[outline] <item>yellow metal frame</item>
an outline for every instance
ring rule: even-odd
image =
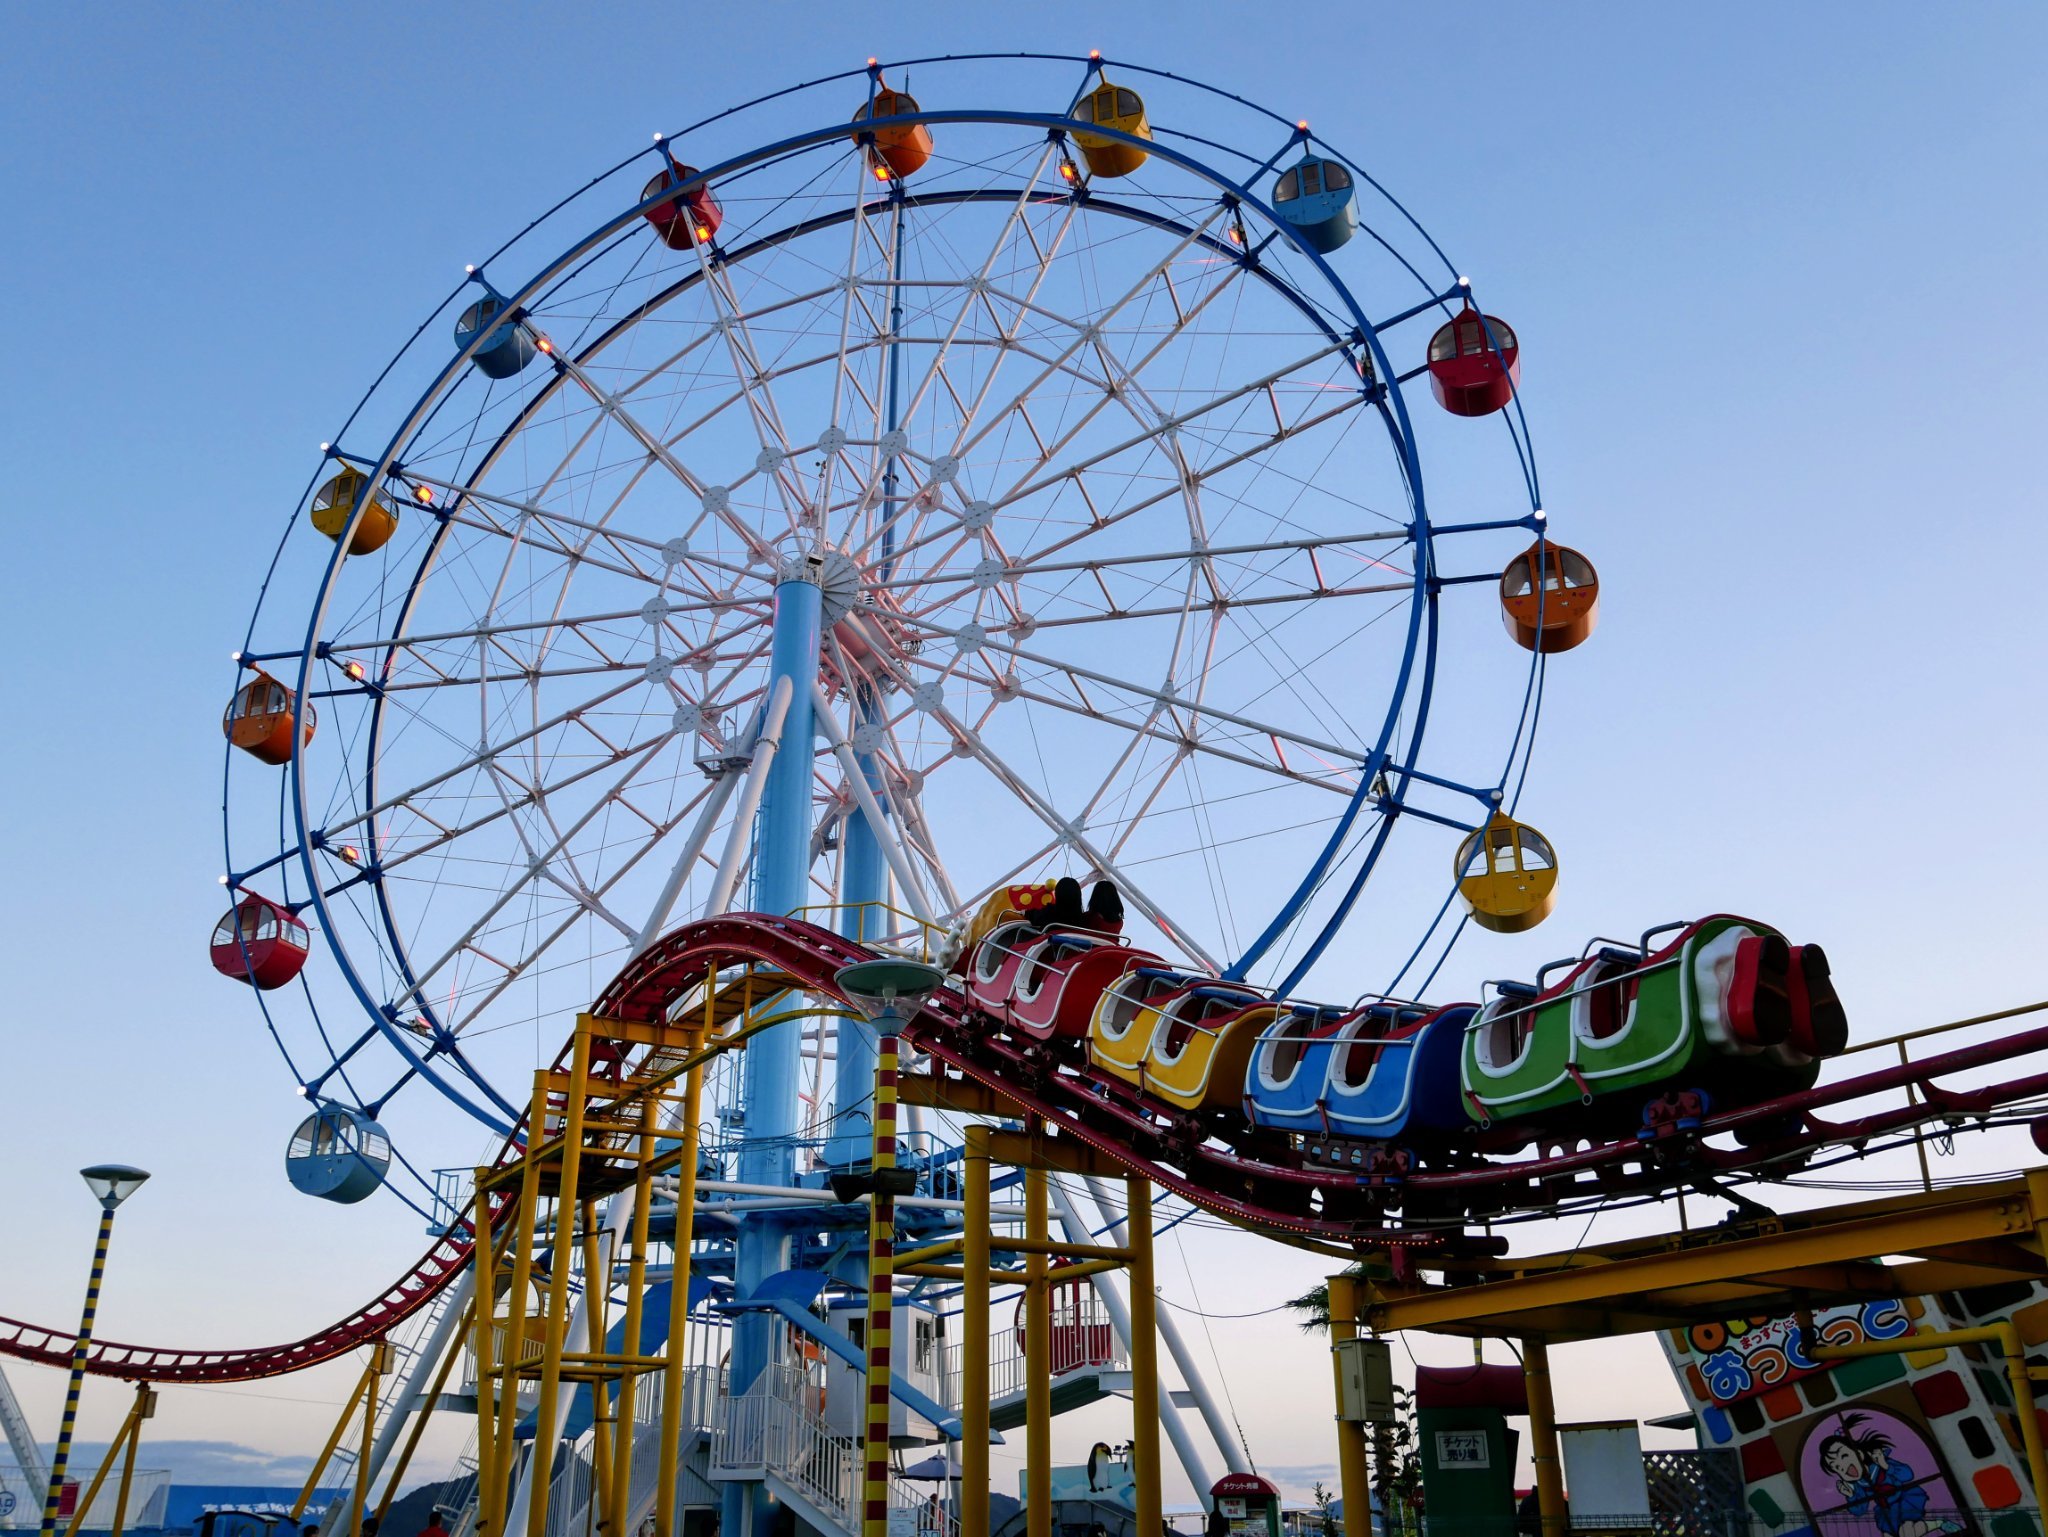
[[[709,966],[698,989],[702,1003],[671,1020],[645,1024],[579,1015],[564,1068],[536,1072],[528,1113],[528,1141],[515,1157],[475,1172],[475,1305],[470,1325],[477,1380],[478,1537],[505,1537],[522,1388],[533,1384],[537,1424],[554,1424],[565,1383],[590,1385],[593,1401],[592,1494],[598,1528],[616,1533],[630,1502],[635,1418],[642,1377],[658,1377],[664,1422],[674,1424],[682,1412],[703,1074],[705,1064],[773,1026],[798,1018],[861,1017],[846,1010],[811,1006],[770,1011],[768,1007],[791,990],[791,979],[769,968],[750,966],[723,982]],[[604,1251],[596,1204],[607,1194],[632,1193],[633,1216],[624,1239],[626,1283],[621,1350],[606,1349],[609,1286],[586,1286],[590,1349],[568,1349],[570,1256],[579,1254],[586,1276],[611,1275],[622,1256]],[[665,1345],[651,1355],[638,1352],[650,1255],[649,1224],[654,1179],[674,1170],[678,1178],[669,1321]],[[675,1437],[661,1438],[655,1509],[657,1531],[673,1533],[679,1454]],[[623,1080],[592,1074],[593,1043],[601,1039],[649,1048]],[[548,1513],[548,1479],[534,1478],[521,1537],[544,1537]],[[537,1278],[546,1286],[540,1311],[527,1312]],[[552,1257],[544,1271],[535,1262],[543,1247]]]
[[[88,1511],[98,1495],[106,1476],[118,1455],[121,1461],[121,1473],[117,1490],[116,1506],[109,1537],[122,1537],[142,1423],[154,1415],[158,1396],[147,1382],[137,1382],[135,1398],[114,1441],[109,1445],[90,1483],[76,1501],[72,1517],[65,1529],[65,1537],[75,1537]]]

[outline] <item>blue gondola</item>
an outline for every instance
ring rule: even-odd
[[[1320,253],[1333,252],[1351,239],[1356,229],[1355,187],[1350,171],[1337,161],[1309,155],[1280,175],[1274,189],[1275,212],[1309,247]]]
[[[286,1167],[292,1185],[303,1193],[346,1204],[363,1200],[380,1188],[390,1163],[391,1149],[386,1131],[366,1113],[336,1103],[321,1107],[298,1127],[287,1146]]]
[[[506,302],[497,294],[487,294],[463,312],[454,331],[457,349],[467,348],[481,331],[493,332],[471,358],[478,370],[494,380],[513,377],[532,361],[536,351],[534,341],[523,326],[514,321],[499,320]]]

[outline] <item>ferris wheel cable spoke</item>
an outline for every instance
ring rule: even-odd
[[[708,348],[716,331],[700,330],[679,348],[621,385],[617,393],[620,398],[632,397],[654,382],[673,379],[675,368],[699,348]],[[754,306],[749,312],[753,319],[760,320],[827,298],[834,291],[831,285],[791,294]]]
[[[565,372],[589,393],[603,414],[615,420],[692,494],[702,498],[708,487],[682,464],[659,437],[653,434],[613,397],[605,393],[570,359],[557,352],[551,355]],[[725,508],[720,517],[758,557],[773,562],[773,548],[748,524]]]
[[[542,629],[642,622],[643,607],[569,616],[480,624],[466,629],[371,637],[338,636],[327,644],[330,654],[408,649],[476,639],[487,636],[514,635]],[[669,615],[768,611],[769,599],[733,596],[673,603],[668,608]]]
[[[1183,312],[1176,300],[1174,322],[1147,352],[1133,364],[1122,370],[1127,378],[1134,378],[1184,334],[1213,299],[1233,286],[1245,267],[1235,263],[1222,283],[1215,285],[1192,307]],[[1048,462],[1077,437],[1121,392],[1106,379],[1101,381],[1103,393],[1060,438],[1044,449],[1038,466]],[[1079,333],[1072,347],[1094,346],[1099,357],[1107,355],[1103,339],[1109,334],[1106,316],[1083,327],[1070,318],[1058,317],[1067,325],[1077,327]],[[995,501],[998,508],[1022,493],[1021,481]],[[1293,366],[1299,368],[1342,348],[1333,344],[1318,355]],[[1161,424],[1176,427],[1180,421],[1193,419],[1203,412],[1197,411]],[[1125,296],[1108,314],[1114,315],[1143,288]],[[1147,289],[1158,275],[1157,270],[1142,283]],[[1153,442],[1149,434],[1133,441]],[[1184,242],[1173,254],[1177,255],[1186,246]],[[1206,224],[1189,236],[1191,241]]]
[[[769,383],[769,374],[736,293],[732,289],[729,267],[713,263],[701,242],[694,248],[715,306],[722,301],[727,310],[717,328],[723,331],[736,382],[745,394],[762,453],[777,452],[782,458],[769,474],[783,501],[793,534],[800,529],[802,515],[812,499],[791,466],[795,462],[791,442]]]
[[[1194,600],[1150,607],[1107,609],[1103,611],[1050,616],[1033,616],[1032,623],[1037,631],[1135,620],[1180,617],[1194,610],[1221,612],[1283,604],[1305,604],[1320,600],[1411,592],[1414,585],[1412,579],[1399,582],[1247,596],[1234,596]],[[906,609],[899,612],[900,619],[949,635],[952,631]]]
[[[1362,765],[1370,754],[1303,735],[1285,727],[1211,705],[1194,703],[1169,692],[1119,678],[1096,669],[991,639],[984,639],[981,648],[1052,671],[1088,679],[1102,685],[1208,718],[1239,726],[1255,733],[1282,738],[1306,749]],[[920,621],[908,621],[937,634],[949,633],[939,626]],[[910,659],[917,664],[930,665],[923,657]]]
[[[854,213],[850,223],[848,257],[841,289],[839,336],[834,366],[828,426],[837,428],[845,411],[845,387],[849,378],[849,346],[863,237],[867,217],[864,181],[867,171],[860,155],[853,158],[854,192]],[[832,454],[820,467],[814,512],[822,528],[827,515],[834,470],[840,461],[840,454]]]
[[[1037,550],[1032,559],[1059,552],[1127,521],[1132,517],[1182,493],[1182,487],[1176,484],[1119,507],[1107,514],[1098,514],[1088,525]],[[1279,444],[1347,413],[1360,403],[1359,397],[1353,397],[1310,420],[1302,423],[1285,435],[1276,435],[1198,471],[1199,479],[1204,482],[1268,453]],[[1383,535],[1385,539],[1406,542],[1413,538],[1412,527],[1398,524]],[[1083,483],[1078,475],[1073,478],[1078,489]]]
[[[1194,546],[1167,551],[1137,551],[1066,561],[1046,561],[1033,554],[1006,560],[999,576],[1006,581],[1016,577],[1119,569],[1130,566],[1253,555],[1306,552],[1353,544],[1408,541],[1407,530],[1377,530],[1220,545]],[[876,591],[927,586],[933,578],[924,576],[867,582],[865,586]]]
[[[1143,425],[1137,433],[1065,466],[1054,474],[1036,479],[1024,478],[992,502],[998,510],[1132,450],[1153,447],[1162,433],[1178,434],[1183,428],[1228,405],[1259,392],[1330,357],[1341,354],[1343,348],[1332,343],[1242,385],[1220,393],[1188,409],[1165,416],[1156,424]],[[1263,438],[1259,452],[1284,441],[1294,433],[1278,431]],[[1053,445],[1053,453],[1070,441],[1085,421]],[[1354,393],[1344,409],[1357,405],[1363,397]],[[1110,403],[1110,393],[1106,391],[1102,406]],[[1088,420],[1102,407],[1091,407]]]
[[[1062,362],[1074,356],[1086,345],[1091,333],[1099,333],[1128,304],[1149,288],[1183,251],[1201,237],[1224,212],[1220,203],[1201,224],[1187,230],[1179,241],[1120,297],[1111,303],[1086,328],[1077,328],[1077,334],[1059,355]],[[1053,372],[1049,366],[1012,398],[1012,405],[1002,408],[993,420],[971,431],[963,429],[952,450],[955,457],[964,458],[1006,417],[1012,408],[1029,399]]]
[[[631,691],[636,685],[635,680],[627,680],[591,699],[574,706],[509,739],[471,751],[465,747],[466,757],[395,795],[384,799],[342,822],[330,823],[320,831],[328,838],[388,813],[397,807],[419,799],[428,792],[464,773],[481,767],[486,760],[504,751],[523,745],[529,736],[557,729],[585,711],[595,709]],[[409,719],[419,719],[418,715],[408,711]]]
[[[530,860],[521,877],[505,888],[452,944],[425,969],[414,971],[407,986],[387,1001],[395,1008],[410,999],[421,999],[422,992],[448,964],[461,954],[519,894],[550,859],[578,832],[605,807],[608,798],[599,800],[548,850]],[[643,760],[668,739],[662,736],[638,750]],[[509,800],[497,815],[510,815],[516,807]],[[633,764],[620,783],[628,782],[641,764]],[[395,863],[403,863],[402,859],[384,863],[387,872]],[[477,827],[496,816],[479,820]],[[518,831],[524,843],[523,830]]]
[[[968,295],[959,306],[925,373],[904,408],[898,426],[908,432],[924,398],[943,366],[949,347],[964,325],[970,312],[977,304],[997,262],[1009,244],[1013,231],[1029,206],[1033,192],[1053,155],[1055,146],[1049,138],[991,244],[987,255],[974,277],[962,284]]]

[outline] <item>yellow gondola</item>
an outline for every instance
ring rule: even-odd
[[[1094,124],[1147,140],[1152,136],[1141,96],[1128,88],[1114,85],[1105,79],[1075,103],[1070,114],[1078,122]],[[1147,151],[1125,141],[1077,130],[1073,138],[1082,150],[1092,177],[1113,178],[1129,175],[1147,160]]]
[[[1558,869],[1555,851],[1543,834],[1497,811],[1484,826],[1468,835],[1460,844],[1454,862],[1460,890],[1474,922],[1494,932],[1513,933],[1531,929],[1548,916],[1554,905]]]
[[[316,492],[310,510],[311,522],[317,530],[332,540],[338,540],[346,528],[356,501],[367,479],[363,472],[352,466],[345,466]],[[353,555],[371,554],[387,542],[398,526],[398,515],[374,490],[349,542],[347,553]]]

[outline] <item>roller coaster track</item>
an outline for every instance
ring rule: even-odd
[[[2048,1053],[2048,1024],[1828,1083],[1794,1095],[1711,1114],[1688,1133],[1559,1145],[1510,1126],[1478,1132],[1456,1164],[1416,1169],[1397,1181],[1283,1161],[1286,1138],[1229,1126],[1161,1108],[1043,1047],[1003,1037],[952,988],[941,988],[906,1028],[904,1040],[930,1057],[935,1076],[978,1085],[1042,1120],[1055,1139],[1072,1139],[1210,1213],[1261,1234],[1345,1258],[1380,1250],[1411,1259],[1454,1252],[1470,1241],[1466,1221],[1545,1209],[1575,1196],[1656,1193],[1722,1177],[1765,1179],[1789,1173],[1822,1151],[1933,1126],[1948,1129],[2048,1094],[2048,1067],[1985,1087],[1947,1090],[1934,1080]],[[595,1018],[641,1024],[665,1018],[710,977],[739,967],[769,986],[837,997],[836,972],[876,952],[804,921],[740,914],[684,925],[631,961],[591,1008]],[[199,1350],[94,1341],[86,1370],[102,1375],[160,1383],[236,1382],[280,1375],[329,1361],[383,1336],[434,1298],[466,1265],[472,1248],[466,1228],[456,1227],[369,1305],[315,1334],[287,1344],[235,1350]],[[71,1361],[72,1334],[0,1317],[0,1354],[61,1369]],[[1905,1101],[1831,1121],[1817,1113],[1893,1092]],[[499,1158],[517,1152],[517,1130]]]

